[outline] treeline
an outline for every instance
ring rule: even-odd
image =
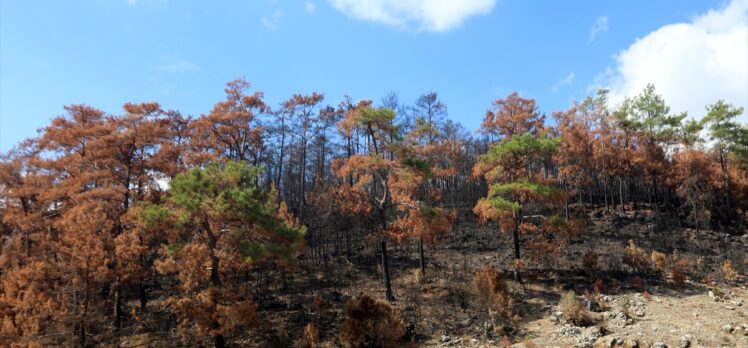
[[[226,336],[257,321],[256,297],[259,286],[254,270],[277,270],[280,277],[293,277],[299,264],[310,266],[354,257],[362,242],[376,241],[388,300],[394,299],[389,280],[387,244],[414,241],[418,246],[421,274],[427,276],[425,248],[438,241],[438,236],[477,216],[481,222],[496,221],[499,231],[512,234],[517,279],[525,258],[555,258],[585,226],[585,215],[577,211],[597,207],[624,213],[646,209],[658,216],[677,216],[687,227],[734,230],[744,224],[748,198],[748,126],[735,120],[744,111],[720,100],[707,107],[701,121],[687,121],[685,114],[673,114],[652,86],[611,110],[605,90],[550,117],[540,114],[535,101],[513,94],[492,103],[476,136],[447,118],[447,108],[435,92],[425,93],[411,105],[402,104],[393,92],[378,103],[346,99],[336,105],[326,104],[323,94],[295,95],[274,108],[266,104],[262,92],[251,92],[249,82],[239,80],[227,83],[226,98],[201,117],[185,116],[154,103],[125,104],[122,115],[110,115],[87,105],[69,106],[34,138],[20,144],[0,159],[0,202],[2,250],[0,257],[0,334],[8,344],[93,344],[120,330],[138,327],[141,314],[167,311],[184,336],[212,337],[216,346],[224,346]],[[148,306],[154,293],[158,294],[160,307]],[[522,238],[528,241],[528,255],[520,251]],[[122,303],[139,300],[137,309]]]

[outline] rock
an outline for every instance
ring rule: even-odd
[[[689,335],[685,335],[680,338],[680,347],[683,348],[689,348],[691,345],[691,336]]]
[[[555,323],[561,323],[564,321],[563,318],[563,313],[559,311],[556,311],[551,314],[551,320]]]
[[[488,338],[492,338],[495,333],[494,326],[491,321],[485,321],[482,327],[482,331],[479,332]]]
[[[723,307],[726,309],[731,310],[735,310],[735,307],[733,306],[727,305]]]
[[[722,330],[727,333],[732,333],[734,330],[733,326],[729,324],[727,324],[722,327]]]
[[[576,336],[580,335],[581,331],[580,331],[579,327],[577,327],[566,324],[567,325],[565,325],[559,329],[559,334],[566,336]]]
[[[613,337],[608,340],[608,347],[614,347],[617,343],[618,338]]]
[[[709,290],[708,292],[708,296],[712,299],[716,301],[716,297],[713,291]]]
[[[640,309],[636,309],[635,314],[635,315],[639,317],[643,317],[645,314],[644,310],[639,308]]]
[[[622,345],[624,344],[624,340],[621,338],[619,336],[616,340],[616,342],[618,345]]]
[[[444,343],[449,342],[451,341],[451,337],[447,335],[442,335],[440,339],[440,342]]]
[[[601,311],[601,307],[597,301],[593,301],[585,300],[586,304],[587,310],[593,312],[599,312]]]
[[[663,342],[655,342],[652,347],[655,348],[667,348],[667,345]]]

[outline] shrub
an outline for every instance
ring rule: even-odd
[[[711,285],[715,284],[714,279],[714,277],[712,273],[709,273],[702,279],[702,283],[707,285]]]
[[[663,253],[653,250],[650,257],[653,270],[658,274],[665,274],[667,267],[667,256]]]
[[[640,276],[636,276],[632,278],[630,282],[632,287],[639,289],[644,289],[646,284]]]
[[[384,301],[373,299],[367,295],[357,299],[352,299],[347,302],[345,306],[345,310],[347,314],[347,320],[341,325],[340,334],[340,340],[344,347],[362,347],[390,345],[402,339],[406,332],[406,325],[400,317],[399,311],[388,303]]]
[[[603,280],[600,278],[596,278],[593,285],[593,289],[595,293],[599,294],[603,292],[604,286]]]
[[[508,322],[514,321],[515,317],[513,313],[513,302],[509,294],[509,292],[501,273],[492,267],[487,267],[475,273],[473,284],[479,306],[488,312],[492,320]]]
[[[569,291],[562,294],[559,306],[560,311],[563,313],[564,319],[576,325],[583,325],[587,324],[589,320],[589,316],[586,309],[583,304],[573,291]]]
[[[680,287],[681,286],[685,283],[686,277],[685,273],[680,267],[676,266],[671,269],[671,274],[673,281],[675,285]]]
[[[587,251],[583,256],[583,268],[589,272],[595,271],[599,269],[600,254],[597,253],[593,251]]]
[[[739,275],[738,273],[733,266],[732,261],[730,260],[725,260],[722,267],[723,272],[726,280],[731,281],[729,282],[734,282],[738,279]]]
[[[681,258],[675,261],[675,265],[671,268],[671,275],[674,282],[676,286],[682,286],[685,282],[687,276],[693,272],[691,265],[691,261],[687,258]]]
[[[633,240],[628,240],[628,246],[626,247],[623,259],[623,263],[629,266],[636,272],[642,272],[646,271],[649,267],[649,258],[646,252],[635,244]]]
[[[298,348],[315,348],[319,347],[319,331],[314,323],[308,323],[305,327],[303,332],[303,336],[296,342],[295,346]]]

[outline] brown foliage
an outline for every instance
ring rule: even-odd
[[[513,309],[513,301],[510,295],[506,284],[501,273],[492,267],[485,267],[484,269],[477,271],[473,279],[473,287],[476,294],[477,302],[481,309],[488,312],[491,319],[497,322],[508,323],[513,324],[516,319]]]
[[[724,274],[726,280],[733,282],[737,281],[739,277],[739,273],[736,271],[731,260],[725,260],[722,266],[722,270]]]
[[[384,301],[376,300],[367,296],[350,300],[345,304],[345,309],[347,318],[341,326],[339,338],[344,347],[352,347],[383,346],[392,345],[402,339],[406,333],[405,324],[400,317],[399,311]]]
[[[667,256],[663,253],[653,250],[650,257],[653,270],[654,271],[659,274],[664,274],[667,268],[668,261]]]
[[[629,240],[628,245],[625,249],[623,259],[623,263],[631,267],[634,271],[639,272],[645,272],[649,269],[650,263],[650,259],[644,250],[639,247],[635,244],[633,240]]]

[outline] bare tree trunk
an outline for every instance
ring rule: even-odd
[[[380,243],[380,248],[382,261],[382,265],[384,280],[386,291],[386,299],[391,302],[395,300],[392,292],[390,280],[389,267],[387,254],[386,249],[386,243],[383,239]]]
[[[518,214],[517,223],[513,231],[514,256],[514,280],[519,283],[522,283],[518,262],[521,258],[520,251],[520,243],[519,226],[522,222],[522,209],[520,208],[517,213]]]
[[[423,238],[419,238],[418,242],[419,260],[419,264],[422,277],[423,276],[425,276],[425,264],[424,247]]]

